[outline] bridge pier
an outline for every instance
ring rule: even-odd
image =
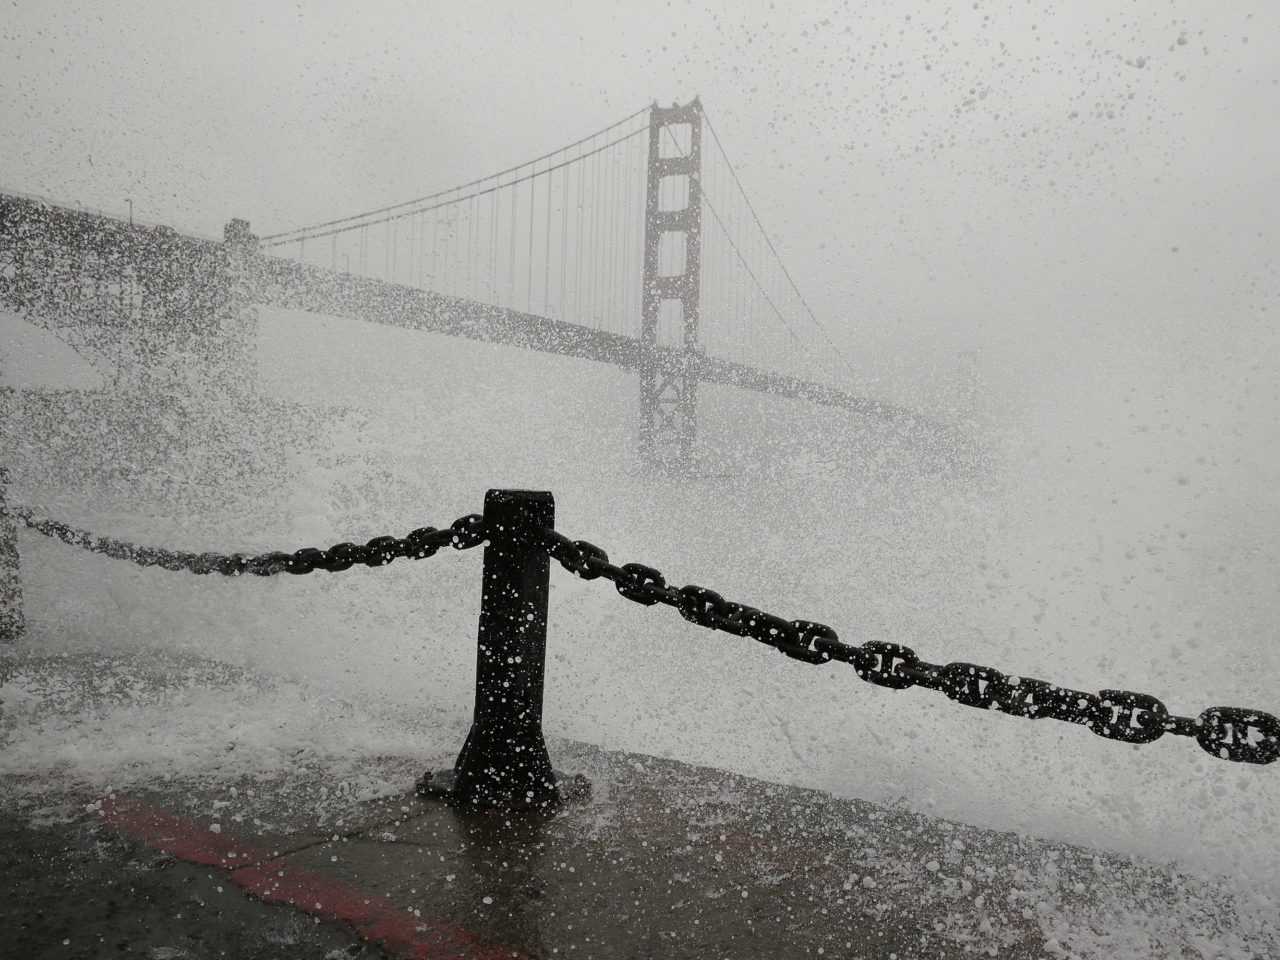
[[[0,194],[0,305],[55,333],[101,368],[115,390],[165,394],[180,380],[182,390],[193,386],[222,396],[246,383],[245,366],[253,350],[252,312],[257,244],[244,220],[229,223],[223,243],[189,237],[163,226],[147,226],[13,196]]]
[[[7,488],[9,477],[6,467],[0,466],[0,643],[11,643],[21,639],[25,629],[16,523],[6,509]]]
[[[669,472],[686,472],[693,466],[696,432],[696,398],[698,378],[690,362],[700,349],[698,334],[699,316],[701,237],[701,183],[702,107],[697,98],[685,106],[651,107],[648,149],[639,380],[640,384],[639,446],[642,463]],[[669,345],[661,341],[674,325],[679,331],[677,342]],[[675,347],[676,360],[671,357],[672,351],[662,347]]]
[[[238,395],[254,384],[257,378],[256,345],[258,326],[258,313],[256,305],[260,300],[260,251],[258,238],[251,233],[249,221],[234,218],[225,226],[222,249],[223,265],[224,300],[221,315],[221,348],[213,362],[223,374],[229,388]]]

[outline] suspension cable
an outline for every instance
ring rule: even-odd
[[[704,109],[703,114],[708,129],[734,182],[737,186],[755,223],[764,237],[765,241],[795,294],[824,339],[851,374],[857,377],[856,373],[845,356],[828,334],[825,328],[802,294],[775,247],[749,198],[733,165],[730,160],[709,116]]]
[[[732,238],[711,201],[704,191],[700,195],[715,219],[730,246],[738,256],[749,276],[760,290],[762,295],[790,335],[803,350],[818,359],[801,339],[780,311],[758,279],[740,250]],[[663,130],[677,152],[682,158],[687,156],[671,133],[668,126],[663,126]]]
[[[548,167],[543,170],[514,179],[504,184],[489,187],[466,194],[455,196],[435,204],[391,215],[381,220],[372,221],[348,222],[356,218],[346,218],[345,225],[322,231],[319,226],[305,229],[320,231],[306,234],[302,237],[290,236],[286,239],[276,239],[262,246],[273,246],[345,232],[385,222],[389,222],[422,213],[449,207],[476,197],[486,196],[495,191],[512,187],[576,163],[617,144],[631,140],[647,130],[643,127],[606,143],[592,151]],[[482,184],[493,178],[489,177],[477,182]],[[375,211],[361,216],[370,216],[379,211]],[[453,189],[461,190],[466,186]]]
[[[522,169],[533,164],[565,152],[603,134],[607,133],[649,111],[651,106],[647,106],[592,134],[560,148],[493,174],[453,187],[410,200],[336,219],[263,236],[260,241],[274,241],[300,233],[307,233],[327,227],[359,220],[437,199],[448,194],[477,186],[487,181]]]

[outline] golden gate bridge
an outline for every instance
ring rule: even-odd
[[[467,183],[394,204],[256,237],[244,219],[228,223],[221,245],[156,227],[0,194],[0,301],[54,327],[125,326],[144,316],[169,319],[165,328],[200,327],[204,336],[245,305],[272,304],[501,342],[634,368],[639,376],[639,448],[645,463],[676,469],[692,462],[697,431],[697,385],[708,381],[848,409],[883,419],[937,428],[917,413],[860,395],[853,367],[800,290],[752,203],[707,110],[696,98],[685,105],[651,105],[558,149]]]

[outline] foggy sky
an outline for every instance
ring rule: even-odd
[[[245,217],[263,234],[414,197],[517,163],[583,135],[650,102],[702,97],[784,257],[842,348],[893,364],[946,363],[958,348],[1018,352],[1062,337],[1067,354],[1085,343],[1155,341],[1192,359],[1209,345],[1238,349],[1272,327],[1261,311],[1276,308],[1277,147],[1280,143],[1280,7],[1273,3],[1075,2],[760,3],[695,6],[660,3],[435,3],[125,2],[109,4],[14,2],[0,25],[0,185],[122,214],[130,197],[138,217],[218,236],[229,217]]]

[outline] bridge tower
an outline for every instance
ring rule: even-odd
[[[698,336],[700,281],[702,108],[698,98],[686,105],[661,108],[655,103],[651,109],[648,151],[641,332],[639,444],[641,459],[647,465],[675,472],[692,467],[696,424],[696,372],[692,366],[700,347]]]

